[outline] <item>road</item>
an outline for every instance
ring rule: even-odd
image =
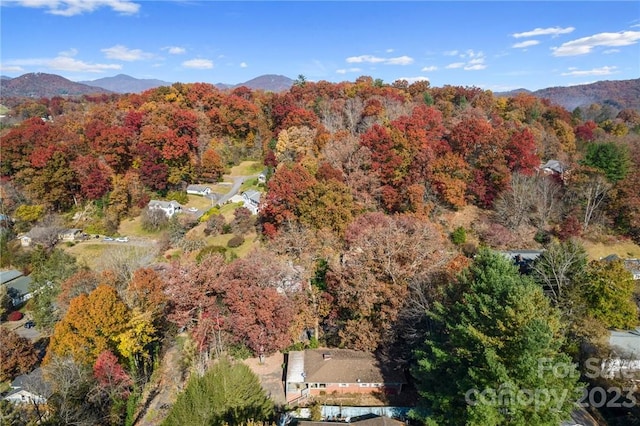
[[[234,177],[224,176],[233,180],[231,188],[225,195],[221,196],[217,203],[219,206],[223,205],[230,200],[233,196],[237,194],[240,188],[245,181],[252,178],[256,178],[260,175],[253,175],[249,176],[240,176]]]

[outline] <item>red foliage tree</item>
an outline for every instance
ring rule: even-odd
[[[99,390],[109,395],[112,399],[116,398],[124,400],[129,396],[133,382],[131,378],[119,363],[117,357],[111,352],[107,350],[99,354],[93,366],[93,374],[99,386]]]

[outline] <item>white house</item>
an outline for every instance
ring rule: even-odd
[[[211,194],[212,191],[210,187],[203,185],[193,184],[188,186],[186,191],[188,195],[189,194],[195,195],[204,196]]]
[[[611,352],[609,357],[601,362],[601,372],[602,376],[611,378],[616,377],[640,377],[640,327],[633,330],[621,331],[616,330],[610,331],[609,340],[609,345]]]
[[[43,380],[41,368],[38,368],[30,373],[16,377],[11,383],[11,391],[3,399],[16,404],[45,404],[52,392],[50,386]]]
[[[151,200],[148,205],[149,210],[162,210],[166,216],[170,218],[177,214],[182,212],[182,206],[176,200],[169,201]]]
[[[83,235],[82,229],[74,228],[70,228],[72,229],[66,229],[61,232],[58,236],[59,239],[63,241],[67,241],[71,242],[75,241],[80,240],[82,239]]]
[[[252,214],[257,215],[261,196],[261,192],[254,190],[248,190],[242,193],[242,197],[244,202],[244,207],[250,210]]]

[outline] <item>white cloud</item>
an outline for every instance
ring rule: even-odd
[[[67,56],[59,56],[47,62],[47,66],[53,69],[57,70],[73,72],[102,72],[106,70],[118,70],[122,68],[122,66],[118,64],[93,64],[71,58]]]
[[[78,51],[78,50],[74,48],[70,48],[69,50],[59,52],[59,55],[62,56],[72,57],[77,55]]]
[[[487,66],[485,63],[485,56],[483,52],[479,51],[468,50],[462,53],[458,53],[458,55],[461,59],[465,59],[465,61],[451,63],[444,68],[449,69],[457,69],[461,68],[468,71],[473,71],[485,69]]]
[[[386,60],[385,64],[394,65],[409,65],[413,63],[414,59],[408,56],[399,56],[401,57],[390,58]]]
[[[569,72],[562,73],[561,76],[604,76],[613,74],[617,67],[613,66],[603,66],[605,67],[590,69],[592,70],[579,70],[575,68],[569,68]]]
[[[526,48],[531,46],[538,45],[540,42],[537,40],[528,40],[523,42],[517,43],[512,45],[512,48]]]
[[[100,49],[105,55],[108,59],[113,59],[125,61],[135,61],[153,58],[153,54],[145,52],[139,49],[130,49],[125,46],[121,45],[116,45],[110,48]]]
[[[90,63],[75,59],[67,55],[60,54],[54,58],[35,58],[6,61],[3,65],[3,69],[10,68],[18,69],[23,72],[24,67],[39,67],[48,70],[75,72],[82,72],[99,73],[108,70],[118,70],[123,67],[119,64],[106,64]]]
[[[336,73],[341,74],[354,73],[361,72],[362,70],[361,68],[353,67],[352,68],[342,69],[340,69],[336,70]]]
[[[100,8],[105,7],[109,8],[118,13],[128,15],[136,14],[140,8],[140,4],[134,2],[130,0],[2,0],[7,3],[30,8],[46,8],[48,13],[68,17],[78,15],[85,13],[90,13]]]
[[[414,77],[401,77],[396,80],[404,80],[408,82],[410,84],[421,81],[429,81],[429,78],[424,76],[418,76]]]
[[[346,58],[346,62],[349,63],[380,63],[385,61],[385,59],[383,58],[377,57],[370,55],[362,55],[360,56],[354,56]]]
[[[246,62],[241,62],[240,65],[241,68],[247,68],[248,66]]]
[[[605,50],[601,53],[606,54],[611,54],[618,53],[622,50],[618,49],[607,49],[609,50]]]
[[[640,38],[640,31],[627,31],[615,33],[601,33],[567,42],[558,47],[552,47],[554,56],[571,56],[587,54],[591,52],[595,47],[600,46],[615,47],[631,45],[637,43]]]
[[[391,58],[386,58],[378,57],[371,55],[361,55],[359,56],[354,56],[346,58],[346,63],[370,63],[374,64],[379,63],[389,65],[408,65],[413,63],[414,59],[408,56],[403,56]]]
[[[442,53],[446,56],[456,56],[460,53],[456,50],[452,50],[450,51],[446,51]]]
[[[165,50],[170,54],[177,55],[178,55],[186,53],[186,49],[182,47],[174,46],[169,46],[162,49]]]
[[[3,72],[23,72],[24,70],[22,67],[18,66],[5,66],[0,64],[0,71]]]
[[[426,72],[434,71],[438,69],[438,67],[436,66],[426,66],[422,68],[421,71]]]
[[[534,30],[518,33],[512,34],[513,38],[517,38],[532,37],[544,35],[551,35],[556,36],[562,34],[567,34],[572,32],[576,29],[573,27],[568,27],[564,28],[558,27],[551,27],[549,28],[535,28]]]
[[[390,53],[394,52],[394,49],[390,48],[388,49],[386,49],[386,53]]]
[[[182,66],[186,68],[199,69],[212,69],[214,65],[212,61],[207,59],[191,59],[193,60],[183,61]]]

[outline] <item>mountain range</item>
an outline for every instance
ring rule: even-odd
[[[31,97],[38,98],[45,97],[119,93],[138,93],[160,86],[169,86],[173,83],[155,79],[139,79],[123,74],[90,81],[74,82],[58,75],[41,73],[30,73],[14,78],[0,76],[0,96],[5,97]],[[549,99],[552,103],[560,105],[570,111],[580,106],[584,107],[594,103],[607,104],[619,109],[630,108],[640,110],[640,79],[603,81],[583,85],[562,87],[554,87],[533,91],[522,89],[506,92],[496,92],[495,96],[513,96],[520,92],[529,93],[537,97]],[[279,92],[289,90],[295,81],[290,78],[280,75],[263,75],[236,85],[220,83],[214,85],[220,89],[225,90],[245,86],[253,90],[260,90]]]

